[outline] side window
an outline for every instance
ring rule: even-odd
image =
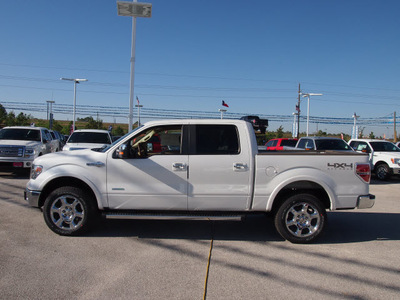
[[[304,148],[306,148],[306,144],[308,140],[306,139],[302,139],[299,141],[298,148],[306,149]]]
[[[177,155],[181,154],[182,126],[180,125],[173,125],[171,126],[163,126],[150,128],[129,140],[124,151],[126,152],[124,156],[126,158],[146,158],[150,156],[157,155]]]
[[[240,153],[239,140],[238,132],[236,126],[232,125],[196,125],[195,128],[196,136],[194,145],[192,144],[194,148],[191,152],[198,155],[215,155],[238,154]]]
[[[266,146],[268,147],[272,147],[273,146],[273,142],[275,141],[271,140],[267,142]]]

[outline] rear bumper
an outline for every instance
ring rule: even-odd
[[[370,208],[375,204],[375,195],[370,194],[368,195],[359,196],[357,200],[357,208],[361,209]]]

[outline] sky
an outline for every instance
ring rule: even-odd
[[[299,85],[303,93],[321,93],[323,96],[312,96],[310,100],[310,117],[317,117],[321,123],[311,122],[310,131],[344,132],[351,135],[352,125],[331,125],[320,120],[336,118],[351,118],[356,113],[359,117],[358,122],[367,119],[392,119],[395,111],[400,115],[400,0],[373,1],[367,0],[256,0],[252,1],[220,0],[216,1],[152,0],[152,18],[137,18],[136,37],[134,98],[138,97],[143,111],[151,109],[182,111],[218,112],[223,99],[229,106],[228,113],[288,116],[288,121],[270,120],[270,131],[282,126],[290,132],[297,102]],[[46,117],[46,112],[34,111],[32,104],[41,104],[45,109],[47,100],[55,101],[54,108],[63,106],[72,109],[73,97],[73,82],[60,81],[60,77],[89,79],[77,86],[77,113],[80,118],[88,111],[106,121],[111,117],[101,116],[112,108],[128,109],[132,29],[132,17],[118,16],[116,0],[71,0],[67,1],[49,0],[14,0],[0,2],[0,103],[7,108],[15,103],[25,103],[25,112],[38,117]],[[393,124],[385,125],[364,125],[364,132],[393,137]],[[72,114],[54,112],[54,119],[72,120]],[[300,108],[303,118],[307,113],[307,98],[302,98]],[[126,116],[116,115],[117,122],[128,123]],[[302,121],[299,131],[304,132],[306,124]]]

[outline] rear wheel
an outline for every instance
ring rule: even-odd
[[[91,196],[82,189],[75,187],[61,187],[56,189],[46,198],[43,209],[44,218],[46,223],[51,230],[57,234],[67,236],[80,234],[87,230],[97,217],[98,214]]]
[[[383,180],[387,180],[390,176],[391,174],[389,166],[385,163],[381,163],[375,167],[375,173],[378,178],[378,179]]]
[[[285,201],[282,204],[275,215],[275,226],[280,235],[287,240],[293,243],[309,243],[317,239],[323,232],[327,218],[325,209],[321,202],[314,196],[310,194],[301,194],[297,195],[294,195],[290,197]]]

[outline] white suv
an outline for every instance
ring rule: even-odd
[[[391,175],[396,174],[400,174],[400,149],[392,143],[388,141],[381,140],[363,139],[353,139],[349,141],[350,146],[355,150],[359,152],[368,153],[370,157],[370,161],[372,168],[379,180],[384,180],[388,179]]]
[[[112,143],[111,137],[108,131],[104,130],[88,129],[83,129],[81,130],[75,130],[68,139],[64,147],[63,146],[63,151],[86,149],[101,148]]]

